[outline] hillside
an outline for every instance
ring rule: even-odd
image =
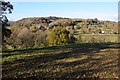
[[[13,23],[11,26],[18,27],[26,27],[31,28],[32,26],[32,29],[43,30],[51,29],[55,27],[63,27],[67,30],[71,31],[72,30],[79,30],[81,34],[82,33],[91,33],[89,34],[93,33],[95,34],[98,33],[108,33],[112,34],[114,33],[118,33],[118,27],[117,22],[110,21],[106,21],[98,20],[97,18],[93,19],[82,19],[76,18],[78,19],[68,18],[57,17],[53,17],[49,16],[51,17],[42,17],[28,18],[24,18]]]
[[[49,34],[55,29],[59,27],[63,28],[68,34],[67,33],[67,37],[62,37],[66,35],[66,34],[59,32],[61,36],[60,37],[57,31],[61,31],[62,30],[57,30],[56,33],[52,34],[53,37],[57,37],[54,39],[53,38],[54,42],[56,38],[57,39],[56,43],[59,44],[63,44],[63,41],[61,41],[62,40],[66,41],[65,40],[64,38],[67,38],[68,36],[67,43],[64,44],[88,43],[92,43],[97,42],[97,43],[106,42],[118,42],[118,36],[119,32],[118,23],[116,22],[110,21],[106,21],[98,20],[97,18],[93,19],[80,19],[78,18],[74,19],[70,18],[54,17],[38,17],[34,18],[24,18],[15,22],[10,22],[11,26],[12,27],[7,27],[9,30],[11,34],[7,35],[10,36],[5,38],[4,47],[6,49],[15,49],[20,48],[37,47],[41,47],[50,45],[49,40],[51,40],[51,38],[47,39],[50,35]],[[61,38],[60,42],[59,43],[57,38]],[[83,35],[83,34],[87,34],[88,35]],[[52,40],[51,42],[53,42]]]
[[[37,24],[35,25],[42,23],[47,23],[48,24],[59,19],[68,19],[66,18],[57,17],[53,17],[49,16],[51,17],[38,17],[28,18],[24,18],[20,20],[16,21],[11,25],[16,26],[26,26],[30,27],[32,25]]]

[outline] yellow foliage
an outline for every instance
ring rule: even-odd
[[[6,45],[6,49],[14,49],[12,46],[8,45]]]
[[[30,30],[35,29],[35,26],[31,26],[30,29]]]
[[[63,28],[61,27],[56,27],[58,28],[54,28],[48,36],[47,39],[48,45],[51,45],[49,46],[54,45],[58,45],[67,44],[69,41],[69,35],[68,37],[69,33],[69,32]]]

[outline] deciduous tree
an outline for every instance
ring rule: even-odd
[[[57,45],[68,44],[69,42],[69,32],[63,28],[61,27],[57,27],[55,28],[54,28],[48,36],[47,39],[48,45]]]

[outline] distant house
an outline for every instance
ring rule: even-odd
[[[102,34],[103,32],[103,34],[107,32],[108,31],[101,31]]]

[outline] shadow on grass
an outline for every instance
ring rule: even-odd
[[[22,53],[24,54],[25,53],[40,52],[42,52],[40,50],[50,50],[61,49],[59,48],[63,49],[64,47],[67,48],[73,48],[73,46],[75,46],[80,47],[78,48],[82,47],[80,48],[84,47],[89,48],[94,46],[95,49],[95,47],[98,48],[102,49],[109,48],[120,48],[120,47],[116,46],[118,47],[109,47],[109,45],[117,44],[120,45],[120,43],[114,43],[109,42],[105,43],[86,43],[76,44],[62,45],[55,46],[51,46],[40,48],[30,48],[26,49],[14,50],[3,50],[2,53],[10,53],[14,52],[23,54]],[[13,54],[4,54],[6,55],[3,54],[2,57],[12,56],[11,55]],[[82,50],[81,51],[85,52],[88,50]],[[43,51],[45,52],[47,51]],[[15,55],[14,53],[13,56],[14,55]],[[76,48],[77,47],[75,47],[75,48]],[[17,55],[18,54],[16,54],[16,55]]]
[[[3,78],[16,78],[14,77],[21,78],[25,77],[28,78],[65,78],[79,78],[79,79],[83,78],[87,79],[88,78],[96,79],[98,80],[100,76],[96,74],[99,72],[103,71],[104,69],[107,70],[110,68],[113,68],[112,72],[113,71],[117,69],[115,69],[114,68],[116,68],[118,66],[115,61],[117,57],[111,56],[113,55],[109,56],[105,54],[106,55],[95,54],[97,53],[101,53],[101,49],[118,49],[120,48],[119,45],[118,47],[119,43],[97,43],[91,44],[93,43],[89,43],[85,44],[77,44],[62,46],[55,46],[44,48],[27,49],[23,50],[5,51],[2,52],[7,53],[11,53],[15,52],[23,54],[26,53],[31,53],[35,51],[38,51],[39,54],[41,51],[42,50],[52,50],[53,53],[59,50],[63,51],[56,54],[49,54],[49,51],[48,54],[40,55],[38,55],[22,59],[17,59],[14,61],[9,63],[9,61],[3,63]],[[18,70],[18,72],[26,71],[25,73],[21,74],[17,74],[12,70],[16,70],[14,69]],[[110,57],[111,57],[115,58],[109,62],[103,63],[102,65],[102,61],[105,61],[110,59]],[[100,56],[100,58],[95,58],[92,56]],[[86,58],[80,59],[84,56],[86,56]],[[53,72],[58,69],[60,69],[59,71]],[[32,71],[29,73],[26,72],[30,70]],[[10,73],[14,75],[14,76],[9,75]],[[38,72],[36,72],[34,71],[38,69]],[[68,52],[64,52],[67,50],[69,50]],[[109,51],[104,52],[107,53],[109,53]],[[116,46],[111,46],[111,45],[115,45]],[[14,55],[16,54],[11,54]],[[77,59],[78,57],[78,61]],[[39,71],[40,70],[42,71]]]
[[[40,48],[30,48],[26,49],[14,50],[3,50],[2,53],[13,52],[25,52],[23,51],[27,52],[28,51],[33,52],[35,50],[40,50],[49,49],[47,50],[52,49],[57,49],[61,47],[65,47],[69,48],[72,47],[73,49],[73,46],[88,46],[86,45],[90,46],[97,45],[95,46],[102,45],[106,46],[109,45],[116,44],[120,44],[120,43],[114,43],[108,42],[106,43],[87,43],[75,44],[65,45],[51,46]],[[103,47],[106,48],[113,48],[111,47]],[[117,46],[116,48],[118,48]],[[115,47],[114,46],[114,48],[115,48]],[[119,46],[119,48],[120,48],[120,47]]]

